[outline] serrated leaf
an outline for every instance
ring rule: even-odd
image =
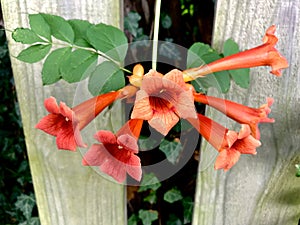
[[[194,202],[193,202],[191,197],[185,197],[185,199],[184,197],[182,201],[184,216],[184,224],[190,223],[192,220],[193,210]]]
[[[49,85],[54,83],[61,79],[60,67],[61,63],[66,56],[67,55],[71,53],[72,48],[71,47],[67,47],[65,48],[60,48],[55,50],[49,54],[45,61],[43,65],[42,73],[42,77],[43,85]]]
[[[17,197],[17,201],[15,203],[16,208],[21,211],[26,219],[28,220],[31,216],[34,205],[35,207],[36,202],[33,195],[28,196],[30,195],[21,194],[21,195]]]
[[[49,52],[52,46],[51,44],[44,45],[42,44],[38,44],[29,47],[21,51],[17,57],[17,59],[22,61],[30,63],[34,63],[39,61],[43,59]]]
[[[175,165],[177,163],[178,163],[179,158],[181,151],[182,153],[183,148],[180,142],[170,141],[169,141],[165,139],[164,138],[159,147],[160,150],[165,154],[168,161]]]
[[[127,16],[124,19],[124,29],[129,31],[134,37],[137,37],[137,33],[139,25],[139,20],[140,22],[141,16],[136,12],[129,12]]]
[[[138,192],[142,192],[150,189],[151,190],[156,191],[161,185],[161,184],[157,178],[154,173],[146,173],[142,175],[144,176],[143,177],[140,186],[138,190]]]
[[[109,61],[105,61],[97,66],[94,72],[91,74],[88,85],[88,88],[91,94],[95,96],[99,94],[106,93],[112,91],[117,90],[125,86],[125,80],[123,71],[113,63]]]
[[[45,38],[49,41],[51,40],[51,31],[50,27],[41,14],[30,14],[29,17],[29,21],[31,29],[37,34]]]
[[[41,13],[41,14],[45,20],[49,25],[51,30],[51,34],[56,38],[60,40],[65,41],[69,43],[73,43],[74,41],[74,37],[75,35],[71,25],[63,18],[59,16]]]
[[[128,47],[127,39],[125,35],[122,31],[115,27],[101,23],[90,27],[87,31],[87,35],[88,41],[94,48],[100,51],[113,59],[117,61],[123,61],[126,55]]]
[[[178,189],[174,188],[170,189],[172,190],[167,191],[164,195],[164,200],[169,203],[173,203],[177,201],[182,199],[183,198],[180,191]]]
[[[139,210],[138,216],[142,221],[143,225],[151,225],[153,221],[157,220],[158,218],[158,212],[155,210],[146,210],[140,209],[142,210]]]
[[[60,64],[60,71],[63,79],[70,83],[72,83],[80,81],[84,79],[89,76],[94,69],[96,65],[98,57],[98,55],[92,52],[87,50],[77,49],[67,55],[65,60]]]
[[[68,21],[72,27],[74,31],[75,36],[74,40],[74,44],[78,46],[85,47],[90,47],[92,46],[88,43],[86,33],[89,27],[90,27],[94,24],[92,24],[88,21],[84,20],[72,19],[74,20],[68,20]]]
[[[231,77],[237,85],[238,85],[243,88],[248,88],[250,84],[250,71],[249,67],[244,69],[230,70],[229,73]],[[229,39],[225,41],[223,48],[223,52],[224,56],[227,56],[240,52],[238,44],[231,39]]]
[[[40,38],[37,34],[30,29],[26,28],[17,28],[13,31],[12,36],[12,37],[16,42],[20,42],[24,44],[33,44],[39,42],[45,42],[44,40]]]

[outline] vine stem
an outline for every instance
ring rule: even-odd
[[[157,61],[158,45],[158,36],[159,30],[160,14],[161,4],[161,0],[156,0],[155,7],[155,11],[154,28],[153,41],[152,58],[152,69],[155,70],[156,70],[157,65]]]

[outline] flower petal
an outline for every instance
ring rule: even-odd
[[[60,112],[59,107],[57,103],[55,98],[51,96],[52,97],[50,97],[46,99],[45,98],[44,105],[48,112],[55,114],[59,114]]]
[[[58,114],[49,114],[41,119],[36,125],[35,128],[42,130],[47,133],[54,136],[58,136],[57,135],[64,125],[65,121],[66,122],[64,117]]]
[[[117,143],[121,146],[125,148],[125,149],[134,153],[138,153],[138,149],[137,140],[131,136],[127,134],[126,134],[119,136],[117,139]]]
[[[115,135],[110,131],[105,130],[101,130],[97,132],[94,136],[95,139],[101,143],[106,144],[117,144],[117,139]]]
[[[143,90],[139,90],[136,95],[136,99],[133,110],[131,114],[131,118],[134,119],[139,119],[148,120],[152,118],[153,114],[149,99],[149,95]]]
[[[83,157],[82,164],[86,166],[99,166],[103,164],[103,163],[106,159],[106,150],[103,144],[93,144]]]
[[[176,125],[176,124],[179,120],[179,118],[172,110],[161,113],[163,112],[156,112],[150,120],[148,121],[151,127],[152,127],[162,134],[166,136],[171,129],[171,128]]]
[[[239,151],[233,150],[224,150],[220,152],[216,160],[215,165],[215,169],[224,169],[224,171],[226,171],[230,169],[239,159],[241,153]]]
[[[116,160],[105,161],[100,167],[100,170],[105,173],[114,178],[117,182],[122,183],[125,181],[126,177],[126,171],[125,167],[122,163],[118,163],[118,161]]]

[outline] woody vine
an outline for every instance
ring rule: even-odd
[[[131,72],[121,66],[128,49],[128,45],[126,37],[122,31],[115,27],[101,23],[93,24],[84,20],[67,20],[58,16],[41,13],[29,15],[30,28],[16,28],[12,34],[15,41],[30,45],[18,54],[17,59],[29,63],[33,63],[43,60],[42,79],[44,85],[53,84],[62,79],[70,83],[79,82],[88,78],[88,88],[93,97],[75,106],[70,107],[63,102],[57,103],[55,97],[51,96],[43,101],[48,114],[37,123],[35,127],[55,137],[57,148],[63,150],[75,151],[79,147],[88,149],[82,160],[83,166],[98,166],[100,170],[121,183],[125,182],[127,174],[139,182],[142,177],[141,159],[137,155],[139,151],[138,141],[143,123],[147,123],[165,137],[181,118],[187,121],[219,152],[214,165],[215,169],[229,170],[236,163],[242,154],[256,154],[256,150],[261,144],[259,128],[259,123],[274,123],[274,119],[268,117],[274,99],[266,97],[266,103],[254,109],[238,103],[208,95],[200,91],[211,86],[216,86],[222,92],[228,91],[231,79],[243,88],[247,87],[247,82],[243,82],[243,75],[247,81],[247,69],[260,66],[270,66],[272,75],[281,76],[281,70],[288,67],[288,61],[274,48],[278,40],[275,34],[276,29],[275,25],[270,26],[266,31],[261,45],[241,52],[230,52],[221,57],[210,47],[201,43],[196,43],[189,49],[187,57],[187,66],[185,70],[174,69],[165,74],[155,70],[145,71],[142,65],[138,61]],[[115,134],[106,130],[100,130],[93,134],[96,142],[89,147],[81,135],[81,131],[106,108],[116,101],[125,101],[130,100],[134,102],[133,109],[128,120]],[[207,105],[214,108],[239,123],[241,128],[239,131],[231,130],[196,111],[195,102]],[[105,61],[97,64],[99,56]],[[128,76],[129,83],[127,84],[124,76]],[[234,45],[229,40],[225,45]],[[207,63],[207,58],[214,59]],[[204,61],[208,64],[200,63]]]

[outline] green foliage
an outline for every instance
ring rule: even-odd
[[[97,68],[95,69],[90,77],[88,85],[89,91],[94,95],[105,93],[106,93],[110,91],[117,90],[125,86],[125,80],[123,71],[121,69],[111,62],[107,61],[105,61],[97,66]]]
[[[176,188],[172,188],[171,190],[167,191],[164,195],[164,200],[169,203],[173,203],[177,201],[182,199],[183,198],[180,191]]]
[[[125,60],[124,59],[126,55],[128,46],[127,43],[127,39],[123,32],[117,28],[115,27],[104,24],[101,23],[90,27],[87,31],[87,35],[88,41],[96,50],[98,50],[106,55],[119,62],[123,60]]]
[[[138,192],[142,192],[150,189],[151,190],[156,191],[161,185],[161,184],[157,178],[153,173],[145,173],[141,182]]]
[[[5,35],[3,30],[0,30],[0,75],[1,83],[0,92],[1,96],[0,103],[0,141],[1,145],[0,164],[0,218],[1,224],[37,225],[39,224],[39,220],[37,216],[36,203],[33,194],[33,189],[31,176],[27,156],[21,120],[14,85],[9,57]],[[17,38],[21,36],[23,31],[18,30],[22,33],[17,34]]]
[[[229,72],[231,77],[236,84],[243,88],[248,88],[250,83],[250,71],[249,67],[244,69],[230,70]],[[240,51],[237,43],[232,40],[233,39],[227,39],[229,40],[225,41],[223,48],[223,52],[224,56],[228,56],[239,52]]]
[[[243,88],[248,88],[250,80],[249,75],[249,69],[240,69],[238,70],[222,71],[209,74],[202,78],[198,78],[194,81],[191,81],[197,92],[205,92],[211,87],[217,88],[220,92],[225,93],[230,89],[230,84],[231,79],[238,85]],[[218,53],[208,45],[203,43],[195,43],[189,48],[187,58],[187,68],[192,68],[201,66],[217,60],[229,55],[239,52],[238,45],[232,39],[228,39],[224,44],[223,55]]]
[[[140,22],[141,16],[136,12],[129,12],[127,16],[124,19],[124,29],[129,31],[134,37],[137,37],[139,25],[139,20]]]
[[[165,139],[164,138],[160,144],[159,148],[166,156],[168,161],[175,165],[177,162],[178,164],[179,157],[183,150],[183,148],[180,142],[176,140],[177,141],[169,141]]]
[[[36,44],[38,45],[33,45],[27,48],[20,52],[20,53],[17,57],[17,59],[28,63],[34,63],[39,61],[43,59],[49,52],[52,46],[49,44]]]
[[[29,220],[31,217],[32,212],[33,208],[34,207],[36,202],[33,194],[28,195],[22,194],[17,197],[17,200],[15,204],[16,208],[17,209],[21,211],[26,219],[27,220]]]
[[[142,221],[143,225],[151,225],[153,221],[157,220],[158,218],[158,212],[154,210],[146,210],[140,209],[142,210],[139,210],[138,216]]]
[[[126,36],[122,31],[115,27],[101,23],[99,24],[92,24],[88,21],[75,19],[71,20],[66,20],[59,16],[41,13],[29,15],[29,20],[30,28],[17,28],[13,31],[12,36],[15,41],[25,44],[31,45],[20,52],[16,59],[29,63],[34,63],[45,59],[42,71],[42,80],[44,85],[49,85],[63,79],[70,83],[78,82],[92,75],[91,82],[100,81],[100,87],[96,88],[91,84],[89,85],[92,94],[96,95],[123,87],[125,84],[123,69],[120,64],[124,59],[127,53],[128,44]],[[101,64],[97,67],[99,56],[109,61]],[[103,69],[102,73],[99,69]]]

